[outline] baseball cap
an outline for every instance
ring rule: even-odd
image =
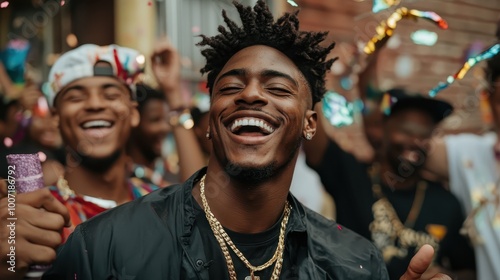
[[[92,44],[86,44],[65,53],[57,60],[51,69],[48,80],[48,85],[46,88],[46,93],[49,106],[53,106],[54,101],[57,95],[65,86],[74,81],[82,78],[98,76],[107,76],[114,77],[126,84],[131,90],[134,100],[135,98],[135,84],[140,73],[144,72],[145,57],[136,50],[116,45],[100,46]],[[110,67],[101,67],[100,61],[110,65]]]
[[[444,101],[430,98],[417,94],[408,94],[404,89],[391,89],[385,93],[382,99],[381,108],[387,118],[400,111],[407,109],[418,109],[428,113],[436,124],[438,123],[448,116],[453,112],[453,107],[448,103]]]

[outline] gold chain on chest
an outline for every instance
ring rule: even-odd
[[[228,246],[245,265],[250,271],[250,276],[245,277],[245,280],[258,280],[260,277],[254,276],[255,272],[264,270],[276,262],[271,278],[273,280],[278,280],[280,274],[283,261],[283,257],[285,241],[285,234],[286,228],[291,211],[291,207],[286,200],[283,218],[281,225],[278,245],[274,254],[270,260],[263,264],[258,266],[253,266],[234,244],[220,223],[211,211],[205,195],[205,182],[206,175],[204,175],[200,182],[200,196],[202,201],[205,214],[216,239],[220,246],[227,264],[229,275],[231,280],[237,280],[235,268],[229,251]]]

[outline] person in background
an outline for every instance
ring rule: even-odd
[[[24,116],[18,129],[16,134],[21,137],[15,137],[17,143],[12,142],[12,146],[0,150],[0,177],[7,178],[7,165],[6,154],[30,154],[37,153],[42,163],[42,168],[44,172],[44,179],[46,185],[56,184],[58,178],[63,174],[62,170],[64,170],[63,166],[65,162],[65,153],[61,136],[53,115],[50,111],[45,97],[42,96],[34,106],[29,110],[25,110],[19,114]]]
[[[193,97],[193,104],[191,108],[191,114],[193,118],[194,124],[193,129],[195,133],[199,143],[204,155],[207,160],[211,152],[211,144],[210,140],[207,136],[207,132],[209,124],[209,116],[208,112],[210,107],[210,97],[208,93],[196,93]]]
[[[467,133],[447,136],[442,139],[433,139],[425,143],[430,147],[425,167],[427,171],[444,180],[449,180],[449,190],[458,197],[468,214],[463,230],[472,240],[475,248],[478,276],[478,280],[500,279],[500,226],[500,187],[499,183],[500,171],[500,54],[487,61],[486,78],[488,84],[489,102],[493,116],[494,126],[493,130],[481,135]],[[500,20],[498,23],[497,36],[500,41]]]
[[[168,108],[167,121],[176,144],[176,150],[178,158],[179,173],[178,180],[182,182],[188,179],[194,172],[198,170],[206,164],[201,146],[193,129],[194,121],[191,112],[191,107],[188,102],[183,96],[181,91],[180,72],[180,60],[178,52],[166,38],[157,42],[154,47],[152,55],[152,68],[155,78],[158,83],[160,92],[164,94]]]
[[[7,95],[2,95],[2,107],[0,111],[5,114],[5,120],[4,125],[0,125],[0,138],[2,142],[0,146],[0,177],[7,178],[7,163],[5,155],[12,153],[39,153],[45,175],[44,180],[47,185],[55,183],[57,179],[62,173],[65,158],[61,137],[50,112],[45,98],[40,90],[41,80],[40,72],[28,64],[15,71],[10,71],[10,73],[15,73],[22,78],[22,82],[15,85],[5,69],[0,69],[0,88],[11,88]],[[1,131],[5,129],[6,135]],[[14,99],[7,97],[12,96]]]
[[[160,40],[154,47],[153,73],[160,87],[159,92],[145,85],[138,85],[137,91],[138,105],[141,121],[137,127],[133,129],[128,147],[128,151],[134,163],[133,172],[134,176],[145,179],[159,186],[166,186],[172,183],[186,180],[192,172],[199,169],[205,165],[203,154],[194,129],[194,121],[187,102],[185,102],[181,94],[180,64],[177,50],[166,40]],[[163,143],[168,133],[172,133],[174,137],[176,150],[178,157],[179,173],[177,177],[170,171],[162,158],[162,149]]]
[[[20,116],[22,113],[22,108],[17,99],[11,99],[5,96],[0,96],[0,150],[3,150],[12,146],[13,144],[13,139],[17,130],[18,130],[20,120]]]
[[[22,278],[31,264],[50,264],[55,258],[55,249],[65,241],[77,225],[104,211],[137,198],[158,188],[137,178],[131,178],[129,166],[129,158],[125,151],[131,129],[139,124],[139,115],[135,98],[135,82],[143,67],[138,51],[114,45],[101,47],[94,45],[83,45],[62,55],[53,66],[49,75],[50,89],[48,93],[48,102],[54,113],[66,150],[66,163],[63,177],[53,186],[35,191],[16,195],[16,216],[19,221],[16,226],[16,274],[7,270],[7,239],[0,239],[0,279],[15,279]],[[1,197],[0,202],[0,236],[8,236],[7,227],[8,208],[7,197]]]
[[[431,244],[437,253],[431,271],[441,271],[451,275],[459,275],[465,279],[473,279],[475,266],[473,251],[465,237],[460,235],[460,230],[464,217],[460,204],[454,196],[439,185],[424,179],[419,172],[423,167],[426,156],[425,150],[417,144],[430,139],[433,130],[440,121],[453,110],[448,103],[415,95],[411,95],[402,90],[391,90],[386,93],[392,101],[389,114],[383,117],[383,132],[377,162],[370,164],[362,163],[353,155],[342,150],[339,145],[328,137],[323,126],[329,125],[324,117],[320,117],[316,138],[305,143],[307,163],[318,172],[325,187],[336,201],[337,219],[339,223],[372,240],[382,253],[391,279],[398,279],[405,270],[416,250],[425,244]]]
[[[139,125],[132,130],[127,146],[127,152],[130,156],[133,163],[133,176],[140,178],[159,186],[166,186],[178,180],[171,175],[169,181],[168,171],[161,160],[162,154],[162,146],[165,139],[170,131],[170,127],[168,123],[168,107],[164,94],[150,87],[143,84],[137,84],[137,90],[138,110],[141,117]]]

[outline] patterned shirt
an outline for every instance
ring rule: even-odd
[[[66,180],[64,178],[60,178],[55,186],[51,186],[50,189],[53,195],[62,203],[66,206],[70,214],[71,226],[63,228],[63,242],[65,242],[69,236],[74,230],[76,226],[100,213],[105,211],[117,205],[114,201],[104,200],[75,194],[69,187]],[[138,178],[132,177],[127,180],[130,193],[131,200],[141,197],[159,188],[155,185],[145,182]]]

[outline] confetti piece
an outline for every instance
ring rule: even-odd
[[[287,0],[287,4],[288,2],[291,6],[295,7],[298,7],[298,4],[293,0]]]
[[[393,35],[399,21],[404,18],[416,19],[421,18],[426,19],[433,22],[442,29],[447,29],[448,25],[446,21],[440,16],[434,12],[414,10],[410,10],[407,8],[402,7],[397,9],[393,14],[391,14],[387,20],[381,22],[379,26],[377,26],[376,31],[377,34],[368,41],[364,48],[364,52],[368,55],[373,53],[376,50],[380,48],[387,43],[388,39]]]
[[[37,102],[34,106],[32,112],[33,110],[33,115],[43,118],[47,116],[49,113],[49,109],[47,101],[45,97],[41,96],[42,97],[39,97]]]
[[[439,82],[437,86],[429,91],[429,96],[434,97],[441,91],[445,89],[455,82],[456,80],[460,80],[464,78],[464,77],[470,69],[480,62],[492,58],[500,53],[500,43],[497,43],[489,48],[478,55],[474,57],[468,59],[466,63],[458,70],[458,72],[451,76],[448,76],[445,82]]]
[[[436,13],[431,11],[422,11],[411,9],[413,10],[409,10],[408,14],[417,18],[421,18],[429,20],[433,22],[438,25],[441,29],[447,29],[448,27],[448,23],[440,16]]]
[[[345,97],[337,93],[332,91],[328,91],[323,98],[322,104],[322,109],[325,117],[329,122],[329,123],[335,127],[341,127],[348,126],[354,123],[354,119],[355,113],[361,110],[363,106],[361,101],[349,102],[345,99]]]
[[[493,117],[491,107],[489,100],[489,93],[486,89],[480,94],[479,98],[480,100],[479,104],[481,116],[483,123],[490,125],[493,124]]]
[[[337,225],[338,230],[342,230],[343,229],[341,225]]]
[[[11,138],[7,137],[4,138],[4,143],[5,147],[11,147],[13,144],[13,140]]]
[[[373,0],[373,4],[372,11],[375,13],[377,13],[383,10],[387,9],[400,3],[400,0]]]
[[[7,8],[9,6],[9,2],[7,1],[3,1],[5,2],[0,3],[0,8]]]
[[[17,39],[17,38],[8,41],[6,48],[0,52],[0,60],[3,64],[7,71],[7,73],[14,84],[23,87],[25,82],[25,76],[26,62],[30,49],[30,44],[28,40],[22,39]],[[3,2],[3,4],[7,2]]]
[[[390,115],[391,110],[392,106],[395,102],[397,102],[396,98],[391,96],[389,93],[385,93],[382,98],[382,99],[380,106],[380,111],[386,115]]]
[[[431,31],[423,30],[417,30],[411,34],[411,38],[413,42],[414,43],[418,45],[432,46],[436,44],[438,37],[437,33]]]
[[[47,157],[47,155],[41,151],[40,151],[37,153],[39,158],[40,162],[42,162],[42,163],[46,161]]]
[[[354,87],[352,79],[348,76],[345,76],[340,79],[340,83],[341,87],[345,90],[350,90]]]

